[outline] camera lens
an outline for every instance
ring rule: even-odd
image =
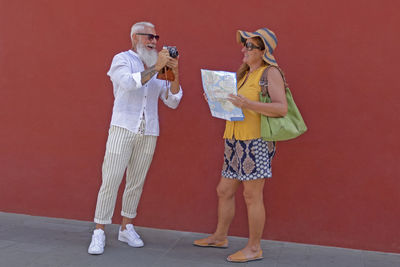
[[[168,49],[169,53],[172,58],[176,58],[179,54],[177,49],[175,48],[177,47],[169,46]]]

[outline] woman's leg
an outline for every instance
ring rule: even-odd
[[[233,179],[226,178],[222,177],[218,186],[217,185],[218,205],[218,221],[216,230],[214,236],[224,240],[226,239],[230,225],[233,219],[235,212],[235,194],[239,185],[240,185],[240,181]]]
[[[265,211],[263,197],[263,190],[265,182],[265,179],[257,179],[255,180],[247,181],[243,181],[244,189],[243,193],[247,208],[249,229],[249,237],[247,245],[240,251],[248,258],[252,258],[260,255],[261,248],[260,245],[262,234],[264,229],[265,221]]]
[[[239,185],[240,185],[240,181],[233,179],[222,177],[217,187],[218,203],[218,221],[217,225],[216,230],[213,235],[206,238],[195,241],[195,244],[213,244],[222,242],[226,240],[230,224],[234,216],[235,212],[235,194]]]

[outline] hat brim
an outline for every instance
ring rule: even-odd
[[[266,40],[264,36],[257,32],[250,32],[238,30],[236,35],[236,39],[238,43],[242,43],[246,41],[248,38],[259,37],[263,41],[265,49],[265,52],[263,56],[263,60],[267,63],[271,65],[278,66],[278,65],[275,58],[272,53],[273,49],[270,46]]]

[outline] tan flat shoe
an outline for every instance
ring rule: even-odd
[[[262,250],[260,250],[258,254],[254,257],[250,258],[247,258],[242,251],[239,251],[227,257],[227,261],[232,262],[242,263],[245,262],[254,261],[263,259],[262,252]]]
[[[201,247],[208,247],[223,248],[227,248],[228,246],[228,241],[226,238],[224,241],[218,242],[207,242],[205,237],[205,239],[194,240],[193,245]]]

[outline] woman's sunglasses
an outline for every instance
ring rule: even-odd
[[[263,50],[261,47],[257,46],[250,42],[247,42],[243,43],[243,44],[247,51],[253,51],[251,50],[255,49]]]
[[[156,39],[158,42],[159,38],[159,35],[155,35],[147,33],[136,33],[136,35],[142,35],[147,36],[149,41],[153,41],[151,40]]]

